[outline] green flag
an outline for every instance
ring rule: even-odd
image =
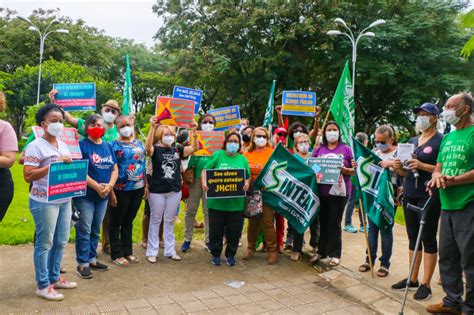
[[[254,188],[262,190],[264,203],[280,214],[287,218],[288,222],[302,235],[315,218],[318,212],[320,203],[317,193],[317,185],[315,173],[309,166],[294,156],[279,143],[261,172],[254,185]]]
[[[354,106],[353,89],[350,76],[348,61],[347,60],[335,93],[330,106],[330,110],[335,120],[339,125],[341,129],[341,135],[343,142],[350,146],[352,142],[351,139],[354,133],[354,127],[355,117]]]
[[[270,90],[270,94],[267,106],[265,113],[264,120],[262,125],[264,128],[268,128],[272,123],[273,121],[274,101],[275,88],[276,80],[273,80],[272,85]]]
[[[122,115],[129,115],[130,112],[132,108],[132,88],[131,75],[129,59],[129,55],[127,53],[126,56],[126,69],[124,86],[123,93]]]
[[[394,216],[395,212],[394,205],[394,193],[393,186],[391,182],[391,175],[390,171],[379,166],[381,159],[353,137],[355,158],[357,163],[356,176],[360,194],[364,209],[371,221],[384,233],[388,233],[392,228],[394,221]]]

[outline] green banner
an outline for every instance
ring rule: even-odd
[[[131,75],[129,59],[129,55],[127,53],[126,56],[126,68],[123,93],[122,115],[124,115],[128,116],[130,112],[132,109],[132,88]]]
[[[267,128],[272,124],[273,120],[274,104],[274,100],[275,88],[276,80],[273,80],[270,90],[269,101],[268,99],[267,107],[265,113],[264,120],[262,126],[265,128]]]
[[[303,234],[315,218],[319,209],[320,201],[317,192],[317,186],[315,173],[309,166],[295,157],[279,143],[274,151],[254,184],[254,188],[262,190],[263,202],[277,212],[285,217],[288,221],[299,233]]]
[[[383,233],[389,233],[393,227],[394,221],[394,191],[391,182],[391,175],[390,171],[379,166],[381,159],[353,137],[355,157],[357,163],[356,176],[358,186],[364,209],[371,221],[378,226]]]

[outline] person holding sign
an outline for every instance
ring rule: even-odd
[[[211,263],[217,266],[221,264],[221,254],[223,246],[224,234],[227,242],[225,254],[227,265],[232,266],[236,264],[235,257],[242,231],[243,225],[243,212],[245,209],[245,197],[233,197],[235,198],[215,199],[208,199],[209,217],[209,228],[210,248],[212,256]],[[250,188],[250,170],[248,162],[246,158],[240,154],[242,148],[241,138],[239,134],[235,132],[230,132],[225,138],[223,150],[215,151],[205,166],[201,176],[202,189],[207,193],[208,189],[205,169],[220,169],[224,170],[239,169],[245,169],[247,178],[243,188],[244,192]]]
[[[174,129],[168,126],[158,126],[158,117],[152,116],[150,120],[150,130],[147,137],[146,146],[147,155],[151,157],[153,171],[151,177],[150,194],[149,198],[150,210],[150,220],[146,254],[147,260],[151,263],[156,263],[159,250],[159,229],[162,219],[164,219],[163,225],[165,245],[164,256],[173,260],[178,261],[182,258],[176,254],[175,244],[174,225],[176,213],[180,203],[182,193],[181,160],[189,156],[194,152],[198,150],[198,143],[195,128],[191,134],[192,142],[191,146],[184,146],[173,147],[176,137]]]
[[[65,299],[62,294],[55,289],[71,289],[77,287],[77,283],[64,280],[60,276],[60,268],[65,246],[69,238],[71,214],[71,197],[51,202],[48,202],[48,178],[50,163],[59,161],[71,162],[70,154],[66,144],[56,138],[61,134],[63,129],[64,113],[61,108],[53,104],[47,104],[38,110],[35,116],[37,125],[43,127],[45,131],[44,136],[31,142],[25,151],[24,166],[24,177],[27,182],[32,184],[29,199],[29,208],[35,222],[35,233],[34,262],[37,286],[36,295],[48,300],[57,301]]]
[[[323,144],[314,150],[312,156],[314,157],[337,158],[342,158],[343,162],[340,168],[341,175],[337,184],[329,185],[319,185],[320,209],[319,213],[320,229],[320,238],[318,246],[318,252],[311,258],[311,262],[316,262],[322,258],[330,257],[329,266],[336,266],[340,263],[342,243],[342,231],[341,227],[342,217],[347,200],[347,196],[351,194],[351,185],[350,176],[355,175],[355,162],[350,147],[343,143],[341,138],[339,125],[334,121],[330,121],[324,126],[323,135]]]
[[[114,186],[118,176],[118,170],[116,158],[110,143],[104,142],[102,139],[105,131],[104,122],[99,114],[95,114],[85,119],[84,128],[88,136],[79,142],[83,158],[89,161],[86,196],[75,199],[75,206],[79,209],[81,214],[79,220],[75,226],[76,230],[76,238],[75,242],[77,267],[76,272],[82,279],[89,279],[93,278],[93,274],[90,270],[104,271],[108,270],[108,266],[102,263],[97,260],[97,248],[99,240],[101,226],[104,218],[108,203],[108,198]]]
[[[253,218],[249,218],[247,234],[248,244],[248,248],[243,258],[246,260],[250,259],[255,253],[259,230],[259,226],[263,233],[267,251],[267,263],[271,265],[275,264],[278,260],[277,251],[277,243],[275,227],[273,220],[274,218],[274,210],[264,204],[262,210],[263,210],[262,217],[257,219]],[[270,144],[270,136],[266,128],[260,127],[254,128],[254,130],[250,140],[250,144],[247,150],[242,154],[247,158],[251,173],[251,177],[252,181],[255,181],[273,152],[273,150]]]

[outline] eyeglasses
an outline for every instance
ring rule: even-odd
[[[104,110],[106,113],[110,112],[115,115],[119,113],[118,112],[116,109],[108,108],[110,107],[105,107]]]
[[[212,124],[213,126],[214,122],[212,121],[203,121],[202,124]]]
[[[255,138],[260,138],[267,139],[267,136],[265,135],[256,135]]]
[[[386,144],[386,141],[375,141],[375,144]]]
[[[301,141],[296,144],[309,144],[309,141]]]

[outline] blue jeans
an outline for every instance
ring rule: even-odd
[[[34,263],[36,279],[37,285],[39,289],[43,289],[57,282],[60,274],[60,269],[65,247],[69,238],[71,214],[71,200],[58,204],[44,203],[29,199],[29,208],[35,223],[35,230]]]
[[[368,227],[369,225],[368,237],[370,252],[371,252],[372,264],[374,264],[377,256],[378,243],[378,239],[379,233],[381,237],[382,256],[380,258],[381,266],[389,269],[390,265],[390,261],[392,253],[393,243],[393,230],[391,230],[389,234],[380,233],[380,231],[377,225],[372,222],[372,220],[368,219]],[[369,261],[368,256],[367,254],[366,260],[367,264]]]
[[[346,207],[345,220],[345,226],[353,224],[352,223],[352,217],[354,209],[358,200],[356,200],[357,188],[354,184],[352,187],[351,194],[349,197],[348,202]],[[359,213],[358,213],[361,227],[363,226],[362,215],[362,213],[359,209]]]
[[[75,206],[80,210],[80,219],[75,226],[76,230],[76,238],[75,242],[76,252],[76,260],[79,266],[84,266],[88,267],[90,262],[91,263],[95,264],[97,260],[97,250],[100,234],[100,229],[107,209],[108,199],[101,199],[97,201],[91,201],[85,198],[79,198],[74,200]]]

